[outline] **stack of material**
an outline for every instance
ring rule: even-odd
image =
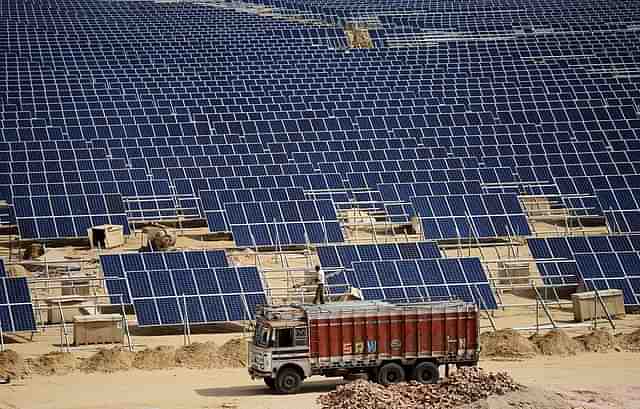
[[[426,385],[414,383],[392,385],[387,387],[364,381],[359,381],[338,387],[336,391],[320,396],[318,400],[323,409],[397,409],[420,408],[446,409],[453,408],[487,398],[493,395],[501,395],[522,389],[511,377],[504,373],[488,373],[476,368],[462,368],[440,384]]]

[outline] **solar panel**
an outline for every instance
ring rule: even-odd
[[[26,278],[22,277],[18,278],[0,277],[0,325],[4,333],[26,331],[36,331],[36,326],[34,316],[33,306]]]
[[[333,202],[329,200],[304,200],[298,201],[231,203],[225,204],[225,211],[236,245],[242,247],[267,247],[282,246],[343,242],[344,240]]]
[[[136,313],[139,326],[168,326],[181,324],[187,321],[193,325],[217,322],[237,321],[254,319],[257,305],[266,304],[266,296],[262,278],[256,267],[220,267],[210,268],[146,271],[128,271],[125,276]]]
[[[147,271],[211,269],[228,266],[225,252],[221,250],[193,250],[195,251],[175,252],[129,253],[109,254],[100,256],[101,269],[105,278],[111,304],[131,304],[131,299],[124,279],[127,272]]]
[[[406,243],[351,244],[324,246],[318,246],[317,249],[320,265],[325,269],[351,269],[354,262],[364,261],[387,260],[420,259],[440,258],[442,255],[436,242],[409,242]]]
[[[108,224],[121,225],[125,234],[129,234],[129,225],[121,196],[117,193],[107,195],[80,195],[19,197],[14,199],[15,214],[19,232],[23,239],[49,239],[87,237],[87,229],[93,226]]]
[[[485,238],[516,236],[525,236],[530,234],[528,223],[516,194],[472,194],[467,195],[429,196],[414,197],[412,201],[414,209],[421,221],[424,238],[433,240],[444,239],[455,239],[472,237]]]
[[[577,284],[579,275],[578,269],[575,259],[576,254],[583,253],[618,251],[640,251],[640,235],[600,236],[555,237],[551,238],[528,238],[528,245],[532,255],[536,260],[536,264],[545,284],[557,285],[562,284]]]
[[[408,202],[406,203],[385,203],[384,207],[392,222],[397,223],[406,223],[410,221],[411,216],[415,215],[414,209],[410,202],[413,197],[420,196],[463,194],[477,194],[482,193],[482,188],[479,181],[450,181],[448,182],[425,182],[405,183],[379,184],[377,188],[381,195],[382,201],[387,202]]]
[[[601,208],[605,215],[610,229],[614,232],[636,232],[640,231],[640,188],[627,188],[625,189],[618,189],[596,190],[595,193]]]
[[[360,289],[364,298],[368,300],[386,300],[398,302],[416,302],[442,299],[459,298],[469,302],[475,302],[485,309],[497,309],[497,303],[485,272],[479,258],[460,258],[458,259],[429,259],[382,261],[363,261],[353,263],[354,273],[347,276],[347,283]]]
[[[628,306],[636,306],[640,305],[640,254],[637,250],[632,252],[599,252],[580,254],[576,254],[575,258],[580,276],[585,285],[588,290],[599,289],[597,290],[612,289],[617,289],[622,290],[624,298],[624,304]]]
[[[216,190],[200,190],[201,205],[207,220],[208,227],[210,232],[227,232],[231,230],[224,210],[225,204],[229,203],[287,201],[305,200],[305,196],[302,188],[259,188],[257,189],[238,189]]]

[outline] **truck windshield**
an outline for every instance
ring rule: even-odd
[[[270,333],[270,328],[260,323],[259,322],[256,326],[254,339],[254,343],[259,346],[265,347],[269,347]]]

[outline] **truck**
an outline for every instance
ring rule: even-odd
[[[434,383],[439,380],[441,366],[471,366],[477,364],[479,357],[479,310],[475,304],[461,301],[447,301],[410,304],[397,304],[381,301],[354,301],[314,305],[266,305],[257,307],[254,337],[249,342],[248,372],[253,379],[262,378],[267,386],[278,393],[289,394],[296,393],[305,379],[315,375],[330,377],[344,377],[367,376],[369,380],[387,385],[412,380],[421,383]]]

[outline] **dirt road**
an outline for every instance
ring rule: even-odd
[[[318,378],[305,384],[302,393],[292,396],[281,396],[269,394],[261,382],[249,380],[244,369],[204,370],[173,369],[160,371],[132,371],[109,374],[88,374],[76,373],[66,376],[34,377],[10,386],[0,386],[0,408],[23,409],[153,409],[202,409],[207,408],[272,409],[298,409],[317,408],[315,401],[319,394],[333,389],[338,381]],[[576,407],[591,408],[616,408],[633,409],[640,408],[640,353],[616,353],[603,354],[593,353],[564,358],[538,358],[519,362],[483,361],[481,366],[489,370],[507,370],[518,382],[560,392],[574,402]]]

